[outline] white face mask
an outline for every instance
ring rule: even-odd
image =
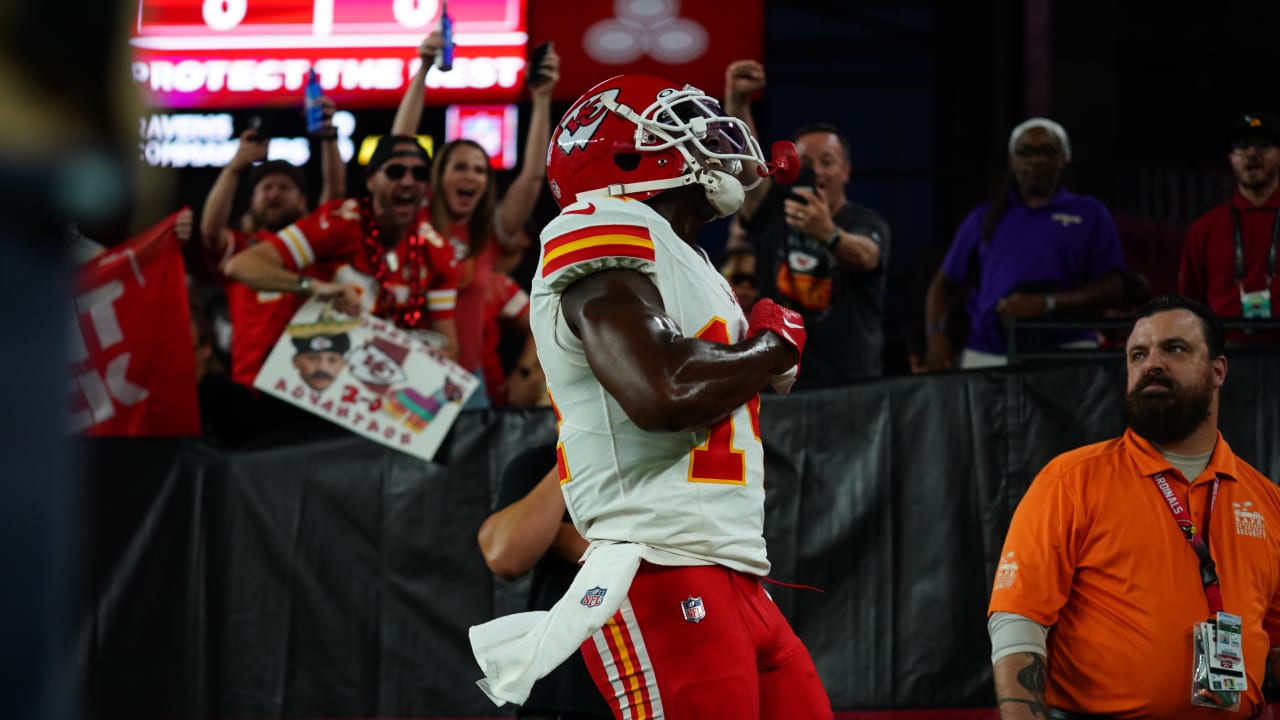
[[[732,175],[718,170],[705,170],[698,173],[698,183],[703,186],[708,201],[716,211],[718,218],[723,218],[736,212],[742,207],[745,199],[745,190],[740,181]]]

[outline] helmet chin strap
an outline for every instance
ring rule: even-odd
[[[700,169],[675,178],[628,183],[613,184],[602,188],[578,193],[577,198],[612,196],[616,197],[658,190],[671,189],[696,184],[702,185],[708,201],[716,212],[718,219],[732,214],[741,208],[745,199],[745,189],[739,180],[730,174],[716,170]]]

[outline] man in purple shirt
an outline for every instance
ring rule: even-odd
[[[954,367],[956,355],[944,331],[944,322],[969,279],[976,281],[966,303],[971,328],[959,366],[967,368],[1006,364],[1005,319],[1030,318],[1063,313],[1090,314],[1122,301],[1124,257],[1115,225],[1106,207],[1095,198],[1070,193],[1061,186],[1062,174],[1071,158],[1069,139],[1064,129],[1051,119],[1033,118],[1014,128],[1008,142],[1009,171],[995,199],[977,207],[964,219],[940,268],[931,283],[926,297],[927,347],[926,366],[931,371]],[[1096,333],[1054,332],[1019,339],[1020,349],[1096,345]]]

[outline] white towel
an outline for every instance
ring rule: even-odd
[[[615,614],[621,605],[639,567],[646,546],[635,544],[601,544],[592,546],[584,564],[562,598],[548,611],[527,612],[502,617],[469,629],[469,635],[474,655],[486,677],[476,683],[497,706],[508,702],[522,704],[527,698],[535,682],[552,671],[568,658]],[[599,604],[592,606],[582,602],[589,590]]]

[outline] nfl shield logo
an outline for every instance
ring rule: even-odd
[[[596,586],[586,591],[580,602],[583,606],[590,607],[596,607],[600,605],[607,591],[605,588]]]
[[[701,597],[688,596],[687,600],[681,602],[682,611],[685,621],[697,623],[704,619],[706,615],[705,608]]]

